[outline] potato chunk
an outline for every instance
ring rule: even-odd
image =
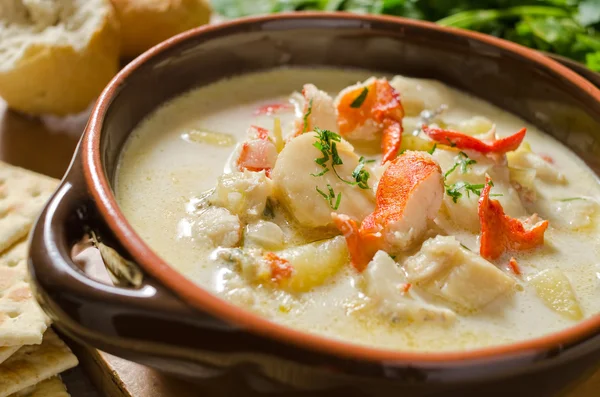
[[[496,267],[478,255],[461,247],[460,243],[452,236],[438,236],[426,241],[423,245],[419,253],[407,259],[403,265],[408,275],[408,280],[420,286],[429,292],[442,298],[466,310],[473,311],[480,309],[500,296],[514,291],[515,281]]]
[[[453,101],[452,95],[449,89],[443,84],[434,80],[410,78],[400,76],[396,76],[390,81],[390,85],[399,92],[406,116],[410,117],[419,115],[424,110],[435,110],[444,105],[450,105]]]
[[[359,222],[367,215],[374,210],[374,194],[372,189],[362,189],[356,186],[352,186],[342,181],[339,177],[349,181],[353,181],[352,173],[359,162],[359,157],[354,152],[354,148],[347,142],[343,140],[337,143],[337,149],[343,164],[335,166],[338,176],[331,170],[320,176],[314,177],[325,170],[314,160],[322,157],[322,153],[312,145],[317,141],[315,132],[308,132],[293,139],[287,144],[280,154],[272,173],[272,178],[275,184],[276,196],[284,206],[297,220],[302,226],[311,227],[327,226],[332,225],[331,213],[333,210],[329,203],[315,188],[319,188],[323,193],[328,191],[327,185],[331,186],[336,195],[341,194],[340,205],[336,211],[347,215]],[[327,166],[331,169],[331,161],[327,161]],[[374,182],[369,181],[369,187]]]
[[[268,197],[273,194],[273,188],[272,181],[266,176],[264,171],[258,172],[246,171],[240,172],[234,172],[225,174],[219,177],[217,185],[214,193],[209,200],[212,204],[223,207],[236,215],[250,219],[255,219],[261,216],[265,208],[266,202]]]
[[[276,252],[277,256],[286,260],[290,263],[293,269],[292,277],[279,281],[279,287],[296,292],[304,292],[322,284],[328,279],[335,274],[345,265],[349,262],[349,256],[344,238],[338,235],[337,237],[304,245],[293,247],[280,251]]]
[[[516,151],[507,153],[508,166],[513,167],[526,168],[535,169],[537,178],[546,182],[560,184],[564,184],[567,182],[564,174],[558,171],[558,168],[554,165],[545,160],[539,155],[532,151],[530,146],[527,143],[523,143]]]
[[[537,295],[541,298],[545,305],[558,313],[567,317],[573,320],[579,320],[584,316],[574,291],[567,277],[559,269],[546,269],[535,275],[530,281],[531,285],[535,288]]]
[[[548,212],[553,226],[575,230],[583,229],[593,225],[592,221],[598,210],[598,202],[591,198],[576,197],[554,202],[552,207]]]
[[[414,287],[410,287],[404,273],[385,251],[378,251],[363,273],[367,293],[375,302],[378,308],[384,315],[389,316],[391,320],[402,319],[416,321],[427,321],[450,322],[455,320],[456,316],[453,311],[445,308],[440,308],[416,299],[411,292]]]

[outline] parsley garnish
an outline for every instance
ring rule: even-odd
[[[328,130],[322,130],[318,128],[315,128],[317,141],[312,145],[321,151],[322,156],[316,159],[315,162],[324,168],[323,171],[317,174],[311,173],[312,176],[318,177],[323,175],[330,170],[327,167],[327,163],[331,158],[331,168],[339,179],[345,183],[353,186],[355,185],[362,189],[369,189],[368,180],[370,176],[369,172],[364,169],[364,165],[375,160],[367,160],[363,157],[360,156],[359,163],[352,173],[353,181],[349,181],[342,178],[337,172],[335,166],[344,164],[337,150],[337,142],[341,141],[340,135]]]
[[[312,112],[313,100],[314,99],[310,99],[308,108],[306,113],[304,114],[303,119],[303,128],[302,133],[303,133],[307,132],[308,128],[308,118]]]
[[[451,147],[456,147],[456,143],[452,142],[450,139],[446,137],[446,139]]]
[[[464,188],[469,198],[471,193],[475,194],[480,197],[481,191],[485,186],[485,184],[471,184],[467,182],[462,181],[449,185],[445,185],[447,194],[451,197],[454,203],[457,203],[458,199],[464,195],[459,191]],[[489,180],[488,184],[491,186],[494,186],[493,182]]]
[[[329,168],[324,168],[322,172],[318,173],[319,174],[311,173],[310,175],[314,177],[318,177],[323,175],[329,171]]]
[[[434,144],[430,150],[428,150],[428,152],[431,156],[434,153],[437,147],[437,143],[434,143]]]
[[[478,195],[481,195],[481,189],[485,188],[485,184],[471,184],[467,182],[461,181],[450,185],[446,185],[446,189],[447,194],[451,197],[454,203],[457,203],[458,199],[464,195],[459,191],[464,188],[469,198],[471,193]]]
[[[558,199],[557,201],[563,202],[567,202],[581,200],[586,200],[586,198],[580,197],[572,197],[570,198]]]
[[[328,193],[323,192],[323,191],[316,186],[316,191],[327,201],[329,205],[333,210],[337,210],[339,207],[341,200],[342,194],[341,192],[336,195],[333,189],[330,184],[327,184]],[[335,201],[335,206],[334,203],[334,199]]]
[[[365,100],[368,94],[368,89],[369,88],[365,87],[358,96],[354,99],[350,105],[351,108],[360,108],[363,103]]]
[[[314,128],[318,139],[313,145],[315,147],[322,153],[322,157],[315,159],[315,162],[325,168],[327,167],[326,163],[330,158],[330,156],[333,156],[334,150],[337,157],[332,160],[332,164],[342,164],[342,161],[337,154],[337,150],[336,143],[341,141],[340,135],[328,130],[322,130],[318,128]]]
[[[462,182],[457,182],[451,185],[444,184],[446,189],[446,193],[451,197],[454,203],[457,203],[458,199],[464,195],[459,191],[464,188],[469,198],[471,193],[479,195],[481,194],[481,190],[486,184],[469,184],[471,183],[460,181]],[[459,167],[462,174],[466,173],[468,169],[468,166],[475,164],[475,160],[469,158],[467,154],[461,151],[458,155],[458,161],[449,169],[448,169],[444,175],[444,180]],[[490,183],[493,187],[493,184],[490,180]]]
[[[458,161],[444,174],[444,178],[445,178],[449,175],[459,166],[460,166],[461,172],[462,174],[466,173],[469,165],[476,164],[475,160],[469,158],[467,154],[461,151],[458,155]]]
[[[368,182],[370,176],[369,172],[364,169],[364,165],[368,162],[370,162],[361,156],[359,160],[359,163],[352,173],[352,177],[355,179],[355,183],[359,188],[364,189],[369,189]]]

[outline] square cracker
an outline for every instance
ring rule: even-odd
[[[66,387],[59,377],[57,375],[56,377],[50,378],[22,391],[15,393],[9,397],[70,397],[70,395],[67,391]]]
[[[66,370],[76,366],[79,363],[77,359],[66,345],[50,328],[45,334],[41,345],[29,346],[24,346],[3,363],[0,366],[0,397],[6,397],[18,392],[29,388]]]
[[[52,178],[0,162],[0,252],[2,252],[27,235],[33,223],[58,185],[58,181]]]
[[[22,241],[0,256],[0,347],[40,344],[50,321],[38,305],[31,291],[28,278],[26,258],[27,254],[27,243]]]

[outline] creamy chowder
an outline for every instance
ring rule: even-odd
[[[115,191],[120,206],[131,225],[156,253],[191,280],[220,297],[280,324],[338,339],[389,349],[430,351],[470,349],[532,338],[565,328],[600,311],[600,235],[598,231],[599,185],[593,173],[568,149],[532,125],[500,109],[436,81],[377,75],[363,71],[328,69],[281,69],[231,78],[190,92],[162,106],[136,127],[126,145],[118,168]]]

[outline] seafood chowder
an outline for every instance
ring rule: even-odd
[[[563,329],[600,311],[600,236],[598,222],[600,190],[596,176],[566,147],[519,118],[439,82],[351,70],[290,68],[236,77],[194,90],[166,104],[138,125],[124,148],[115,183],[116,198],[128,221],[155,252],[191,280],[220,297],[278,323],[326,336],[385,349],[431,351],[472,349],[536,337]]]

